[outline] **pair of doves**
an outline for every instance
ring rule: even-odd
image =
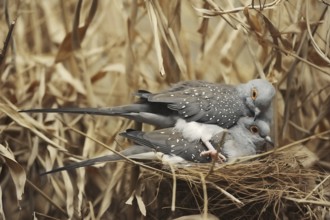
[[[124,156],[134,159],[152,159],[159,158],[158,153],[163,153],[169,162],[180,163],[186,161],[204,163],[211,161],[210,155],[213,159],[232,160],[237,157],[256,154],[261,147],[267,142],[272,143],[269,135],[272,118],[272,100],[275,94],[275,89],[268,81],[261,79],[255,79],[243,84],[235,85],[218,84],[201,81],[186,81],[175,84],[167,90],[155,94],[141,90],[136,93],[139,98],[138,103],[107,108],[70,108],[48,109],[34,109],[24,110],[20,112],[28,112],[89,114],[125,117],[139,122],[151,124],[163,129],[147,132],[128,130],[120,134],[137,144],[121,152]],[[121,160],[121,156],[113,154],[83,161],[49,171],[44,174],[92,165],[96,163]],[[224,132],[229,132],[226,136],[220,154],[213,147],[219,143]]]

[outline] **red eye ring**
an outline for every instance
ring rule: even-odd
[[[256,126],[254,125],[250,127],[250,131],[253,133],[258,133],[259,132],[259,128]]]
[[[258,96],[258,92],[256,88],[253,88],[252,91],[251,96],[252,100],[256,100],[257,96]]]

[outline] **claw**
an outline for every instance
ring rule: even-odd
[[[210,150],[206,151],[201,152],[201,154],[199,155],[204,156],[210,155],[212,159],[218,161],[224,162],[228,159],[225,156],[220,153],[219,153],[215,150]]]

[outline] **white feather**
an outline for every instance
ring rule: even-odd
[[[201,139],[209,141],[213,136],[221,132],[223,132],[226,130],[221,127],[217,125],[200,123],[192,121],[193,122],[188,122],[183,119],[178,119],[175,125],[174,129],[179,132],[181,132],[183,137],[189,141],[191,142],[194,141],[198,141]]]

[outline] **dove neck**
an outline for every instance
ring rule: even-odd
[[[247,98],[247,92],[249,96],[249,89],[247,84],[240,84],[238,85],[237,85],[236,89],[240,98],[245,99]]]

